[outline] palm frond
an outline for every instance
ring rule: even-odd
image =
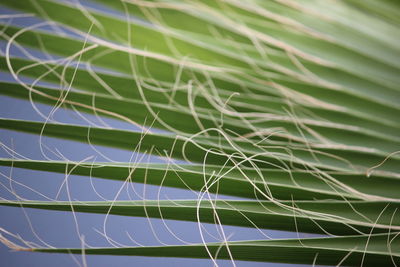
[[[161,157],[165,163],[102,162],[27,159],[18,157],[0,159],[1,166],[89,177],[187,189],[197,192],[199,198],[190,200],[70,201],[1,198],[0,205],[40,209],[169,219],[266,229],[321,234],[325,237],[272,240],[228,241],[224,235],[219,242],[206,242],[202,244],[169,246],[78,248],[22,247],[2,236],[1,241],[12,248],[41,252],[169,257],[210,258],[215,264],[217,259],[353,266],[395,266],[400,263],[400,205],[400,119],[400,4],[395,1],[251,0],[191,1],[157,0],[108,1],[104,0],[70,1],[42,0],[24,1],[2,0],[7,12],[0,18],[1,38],[6,44],[0,58],[0,70],[9,74],[14,79],[0,82],[0,94],[54,107],[41,121],[0,118],[0,128],[137,152]],[[130,129],[62,123],[51,117],[58,108],[70,109],[83,114],[115,119],[130,125]],[[36,22],[26,27],[13,22],[18,17],[34,18]],[[223,199],[220,195],[238,197],[243,199]]]

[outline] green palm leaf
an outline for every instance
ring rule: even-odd
[[[0,158],[0,166],[81,176],[79,179],[96,178],[185,189],[195,192],[199,198],[188,200],[175,199],[111,200],[107,201],[12,199],[1,197],[0,205],[4,206],[178,220],[261,229],[271,229],[327,235],[319,238],[298,237],[293,239],[205,242],[201,244],[168,246],[76,248],[25,247],[0,235],[0,240],[11,248],[38,252],[196,258],[225,259],[251,261],[354,266],[395,266],[400,263],[400,193],[400,120],[400,5],[395,1],[252,0],[190,1],[161,0],[149,1],[65,1],[45,0],[23,1],[3,0],[2,5],[24,16],[32,16],[41,22],[26,27],[0,19],[1,37],[6,46],[0,57],[0,70],[13,76],[13,81],[0,81],[0,94],[54,107],[41,121],[0,118],[0,128],[79,142],[93,146],[105,146],[161,157],[165,163],[63,161],[30,159],[20,157]],[[59,107],[103,118],[111,118],[134,126],[129,129],[60,123],[51,118]],[[223,199],[220,195],[244,198],[239,200]],[[13,53],[13,47],[19,49],[19,55]],[[14,16],[5,14],[6,19]]]

